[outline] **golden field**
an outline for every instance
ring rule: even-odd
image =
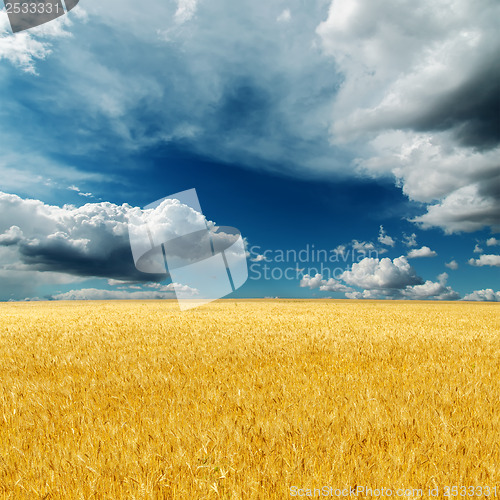
[[[156,499],[278,499],[291,498],[291,487],[308,488],[334,487],[422,488],[426,499],[428,488],[450,486],[496,486],[500,497],[500,305],[481,303],[392,302],[271,300],[267,301],[222,301],[181,313],[175,301],[0,303],[0,499]]]

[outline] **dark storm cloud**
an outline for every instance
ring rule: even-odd
[[[457,89],[445,96],[432,107],[428,109],[424,116],[418,117],[413,128],[418,131],[431,131],[452,129],[456,138],[461,145],[481,149],[494,148],[500,144],[500,59],[496,56],[483,62],[483,69],[476,74],[472,78]]]
[[[167,278],[167,274],[147,274],[139,272],[136,268],[133,260],[129,242],[127,237],[115,237],[108,240],[108,247],[104,254],[87,252],[64,240],[58,241],[45,241],[40,243],[24,242],[19,243],[19,253],[21,261],[35,271],[64,273],[84,278],[89,277],[98,277],[128,281],[139,282],[163,281]]]
[[[486,197],[490,197],[496,200],[500,206],[500,162],[499,164],[498,169],[489,176],[485,176],[482,180],[480,186],[479,193]],[[500,209],[497,213],[497,217],[500,218]]]

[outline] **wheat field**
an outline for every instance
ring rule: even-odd
[[[265,300],[232,301],[226,300],[181,313],[175,301],[2,303],[0,309],[0,498],[20,499],[171,499],[290,499],[315,488],[397,488],[426,490],[447,485],[496,487],[500,497],[500,308],[498,304],[472,303]]]

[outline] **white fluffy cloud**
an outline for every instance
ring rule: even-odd
[[[340,279],[352,287],[346,287],[342,282],[333,279],[325,280],[320,273],[313,277],[306,275],[302,280],[300,286],[327,292],[343,292],[348,299],[376,299],[431,300],[456,300],[460,298],[459,294],[447,285],[448,274],[443,273],[438,276],[438,281],[434,282],[430,280],[424,282],[410,265],[403,255],[392,260],[388,258],[378,259],[366,257],[358,263],[354,263],[350,270],[344,272]],[[353,287],[359,288],[363,291],[357,291]]]
[[[354,250],[359,252],[366,253],[374,252],[377,250],[376,249],[375,245],[371,242],[360,241],[353,239],[355,240],[352,240],[351,244]]]
[[[424,229],[432,227],[441,227],[447,234],[461,231],[470,232],[480,230],[485,226],[489,226],[496,230],[500,230],[500,198],[497,193],[500,180],[500,173],[489,187],[490,178],[481,183],[477,183],[460,188],[443,197],[441,202],[428,206],[426,214],[414,218],[413,221],[417,223]],[[500,149],[495,154],[500,156]]]
[[[457,270],[459,266],[457,262],[454,260],[451,261],[445,264],[445,266],[452,270]]]
[[[370,290],[371,289],[400,289],[410,285],[421,284],[422,280],[417,275],[404,256],[392,260],[388,258],[379,259],[377,258],[365,258],[358,263],[354,263],[350,270],[344,272],[340,278],[350,285]]]
[[[487,239],[486,244],[488,246],[495,246],[500,245],[500,240],[499,240],[494,237],[490,237],[492,238]]]
[[[416,300],[424,300],[428,299],[439,300],[456,300],[460,298],[460,295],[449,286],[446,286],[448,277],[447,273],[443,273],[438,276],[438,282],[433,282],[429,280],[420,285],[410,286],[401,291],[401,295],[405,298]]]
[[[495,292],[493,289],[484,289],[480,290],[477,290],[467,295],[462,299],[465,301],[487,301],[500,302],[500,291]]]
[[[479,259],[472,259],[474,258],[469,259],[469,264],[473,266],[479,267],[486,266],[500,266],[500,255],[490,254],[483,254],[481,255],[480,255]]]
[[[23,232],[21,230],[18,226],[13,225],[2,234],[0,234],[0,246],[9,246],[17,244],[21,240],[23,236]]]
[[[407,257],[410,258],[415,258],[432,257],[437,256],[437,253],[426,246],[423,246],[419,249],[413,249],[408,253]]]
[[[403,240],[404,245],[408,247],[413,247],[417,246],[416,235],[417,234],[413,233],[409,236],[405,234]]]
[[[386,233],[382,225],[380,227],[378,241],[383,244],[392,247],[394,247],[395,243],[395,240],[390,236]]]
[[[302,277],[300,284],[301,287],[307,287],[311,289],[318,289],[325,292],[341,292],[345,293],[354,291],[352,288],[348,287],[336,280],[332,278],[325,280],[322,275],[318,273],[313,277],[307,274]]]
[[[35,287],[45,283],[67,283],[84,280],[91,277],[132,278],[136,275],[131,257],[128,239],[126,216],[129,207],[106,203],[85,205],[79,208],[71,206],[58,207],[0,192],[0,274],[1,280],[0,297],[21,299],[32,294]]]
[[[401,290],[389,290],[385,289],[377,290],[365,290],[362,292],[354,292],[346,293],[346,298],[355,299],[371,299],[375,300],[380,299],[403,300],[448,300],[452,301],[460,299],[460,295],[450,287],[440,282],[433,282],[428,280],[421,285],[409,286]]]

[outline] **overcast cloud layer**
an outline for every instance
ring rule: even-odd
[[[427,208],[414,221],[424,227],[441,227],[445,232],[474,231],[488,226],[500,230],[500,138],[498,113],[500,94],[500,33],[497,26],[500,4],[495,0],[424,0],[417,5],[407,0],[345,0],[278,3],[182,0],[166,2],[146,1],[139,6],[130,0],[87,1],[72,14],[32,32],[8,36],[5,13],[1,19],[0,55],[25,71],[36,72],[37,60],[52,58],[53,80],[44,81],[43,86],[58,85],[51,114],[69,113],[75,118],[74,129],[91,129],[103,142],[113,138],[131,151],[162,143],[181,141],[201,153],[220,160],[272,169],[294,171],[304,175],[393,175],[409,198],[424,203]],[[84,33],[86,43],[65,44],[64,51],[51,54],[54,45],[72,33]],[[82,149],[100,148],[99,141],[87,145],[77,133],[64,147]],[[57,136],[48,139],[42,150],[56,147]],[[113,57],[117,45],[125,49],[126,56]],[[9,103],[6,117],[17,110]]]

